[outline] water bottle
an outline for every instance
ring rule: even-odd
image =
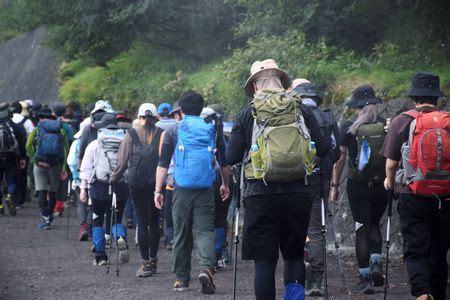
[[[259,146],[256,144],[252,144],[251,148],[251,152],[257,152],[259,150]]]
[[[309,151],[311,151],[315,150],[316,146],[314,141],[310,141],[309,146]]]

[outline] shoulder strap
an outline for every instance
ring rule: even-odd
[[[141,146],[142,144],[136,131],[133,127],[132,129],[129,130],[129,132],[132,142],[133,145],[137,146]]]
[[[420,115],[420,114],[421,113],[416,110],[413,109],[406,112],[401,113],[404,115],[405,115],[409,116],[415,119]]]
[[[160,137],[163,131],[163,130],[158,127],[157,128],[157,129],[154,136],[152,141],[151,144],[154,148],[155,147],[158,145],[156,144],[160,142]]]

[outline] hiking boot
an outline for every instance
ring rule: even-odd
[[[176,280],[174,284],[173,289],[175,291],[181,292],[188,291],[189,289],[189,281]]]
[[[198,277],[200,282],[202,285],[202,293],[205,294],[214,294],[215,292],[215,286],[213,282],[214,271],[212,269],[208,268],[205,268],[201,269]]]
[[[88,225],[85,223],[84,223],[80,225],[79,234],[79,241],[88,241],[89,234],[88,231]]]
[[[97,253],[93,262],[93,265],[96,266],[102,266],[107,265],[108,258],[106,254],[97,255]]]
[[[158,258],[150,258],[150,266],[153,273],[154,275],[157,271],[157,266]]]
[[[134,227],[134,223],[132,218],[127,218],[126,223],[127,228],[129,229],[133,229]]]
[[[379,263],[375,263],[371,264],[370,269],[370,273],[374,288],[375,287],[379,287],[384,285],[385,279],[383,273],[382,264],[381,262]]]
[[[126,240],[122,237],[119,237],[118,242],[117,240],[117,245],[119,253],[119,259],[121,263],[126,263],[129,261],[130,257],[128,252],[128,248]]]
[[[372,286],[371,279],[368,277],[361,275],[359,275],[360,282],[359,280],[359,282],[356,286],[354,290],[355,293],[360,294],[374,294],[375,291],[374,290]]]
[[[41,222],[38,224],[38,228],[41,230],[50,230],[50,221],[49,217],[42,216],[41,218]]]
[[[56,217],[62,217],[64,212],[64,201],[60,200],[56,200],[55,209],[54,207],[53,215]]]
[[[310,274],[309,278],[306,278],[306,282],[305,295],[309,296],[313,296],[320,297],[324,295],[325,291],[323,276],[323,272],[319,271],[311,271]]]
[[[154,272],[153,272],[150,261],[143,260],[139,268],[136,273],[136,277],[143,277],[143,278],[152,276]]]
[[[13,196],[14,195],[8,194],[5,200],[6,205],[8,208],[9,214],[13,216],[17,213],[15,205],[14,206],[12,199],[13,201]]]

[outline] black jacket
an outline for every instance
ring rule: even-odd
[[[226,154],[228,164],[232,165],[240,163],[243,159],[244,154],[249,152],[251,146],[254,120],[251,106],[248,105],[236,115],[230,137]],[[266,194],[277,194],[301,192],[305,190],[305,180],[281,183],[270,182],[265,185],[262,180],[248,180],[246,184],[244,195],[245,197]],[[329,138],[323,136],[319,125],[316,119],[310,110],[303,105],[299,105],[306,125],[310,131],[311,137],[315,144],[318,157],[326,157],[331,149]]]

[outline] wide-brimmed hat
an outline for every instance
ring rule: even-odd
[[[116,129],[120,128],[117,125],[117,119],[115,115],[111,113],[108,113],[104,114],[101,120],[94,123],[96,128],[100,129],[105,128],[112,129]]]
[[[144,117],[148,115],[155,117],[156,117],[158,113],[157,109],[155,105],[150,103],[144,103],[140,105],[138,112],[138,117]]]
[[[43,107],[39,110],[38,114],[38,118],[47,119],[56,119],[56,116],[54,116],[51,109],[47,107]]]
[[[375,90],[369,85],[359,85],[352,93],[352,95],[350,99],[346,104],[349,108],[361,108],[367,105],[372,104],[377,104],[382,103],[382,100],[375,95]]]
[[[293,80],[291,85],[291,89],[295,89],[298,85],[305,83],[311,83],[310,81],[304,78],[298,78]]]
[[[111,105],[109,101],[105,100],[98,100],[95,104],[94,108],[92,109],[91,114],[93,114],[99,111],[104,111],[108,113],[112,113],[114,112]]]
[[[446,96],[440,89],[440,81],[439,77],[427,72],[419,72],[414,75],[412,79],[410,88],[406,91],[405,96],[420,96],[437,97],[437,98]]]
[[[3,119],[1,120],[7,119],[11,117],[11,112],[10,107],[8,103],[4,103],[0,104],[0,119]]]
[[[181,111],[181,107],[179,103],[179,101],[176,101],[174,104],[172,109],[170,113],[169,112],[169,117],[173,117],[174,114]]]
[[[311,83],[309,82],[305,82],[296,86],[293,90],[295,93],[301,97],[310,98],[316,101],[319,106],[323,101],[322,97],[317,94],[315,90],[315,86]]]
[[[255,61],[252,65],[250,69],[250,77],[246,81],[244,85],[244,91],[248,97],[253,97],[254,93],[254,88],[252,83],[258,79],[265,77],[275,77],[280,79],[284,89],[288,89],[291,84],[291,80],[287,73],[279,68],[275,60],[271,59],[267,59],[262,61]]]

